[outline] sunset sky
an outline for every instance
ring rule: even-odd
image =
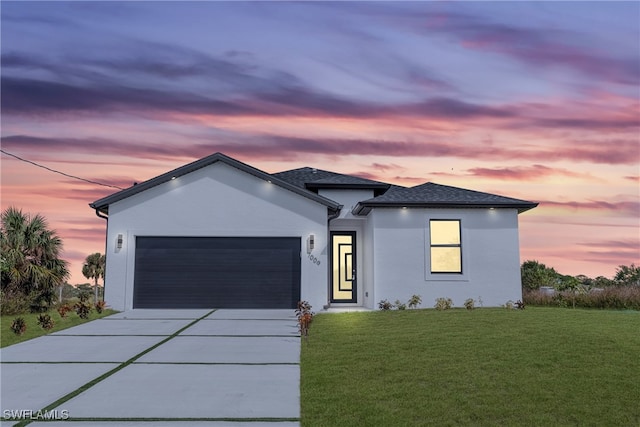
[[[218,151],[270,173],[308,165],[410,187],[429,181],[539,202],[541,206],[520,216],[521,260],[536,259],[564,274],[612,277],[618,264],[640,263],[640,2],[326,2],[320,3],[180,2],[1,2],[1,115],[2,150],[71,175],[124,188]],[[2,209],[12,206],[45,216],[64,241],[64,256],[71,264],[71,283],[84,283],[80,264],[89,253],[104,252],[105,224],[87,204],[118,190],[62,176],[2,154]]]

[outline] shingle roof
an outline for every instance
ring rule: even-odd
[[[315,201],[326,206],[333,211],[339,211],[342,206],[336,202],[281,179],[220,153],[216,153],[178,168],[134,186],[128,188],[98,200],[90,204],[91,207],[102,213],[108,213],[109,205],[118,201],[134,195],[161,184],[217,162],[222,162],[259,178]]]
[[[219,161],[305,197],[327,206],[332,213],[338,211],[343,207],[338,203],[314,192],[321,188],[360,189],[372,189],[375,197],[359,202],[352,210],[353,215],[367,215],[373,208],[384,207],[478,208],[486,207],[516,208],[520,213],[536,207],[538,203],[433,183],[428,183],[408,188],[353,176],[307,167],[271,174],[267,173],[220,153],[216,153],[96,201],[89,205],[98,212],[108,213],[110,204],[126,198]]]
[[[366,215],[373,207],[397,207],[401,206],[414,207],[436,207],[440,208],[447,207],[502,207],[517,208],[520,213],[536,207],[537,203],[481,192],[432,183],[426,183],[415,187],[407,188],[393,186],[385,194],[357,203],[352,212],[356,215]]]
[[[329,188],[361,188],[385,190],[389,188],[390,184],[349,175],[342,174],[308,167],[296,169],[272,174],[272,175],[299,187],[308,189]]]

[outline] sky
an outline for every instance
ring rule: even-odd
[[[219,151],[269,173],[307,166],[408,186],[433,182],[539,202],[539,207],[520,215],[520,260],[538,260],[563,274],[612,277],[618,265],[640,264],[640,2],[95,2],[0,2],[1,23],[1,146],[6,152],[82,179],[124,188]],[[70,262],[71,283],[85,283],[80,266],[87,255],[105,250],[105,224],[87,204],[118,190],[61,175],[1,154],[1,206],[44,215],[64,242],[63,258]]]

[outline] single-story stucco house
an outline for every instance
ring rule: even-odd
[[[538,206],[532,202],[432,183],[407,188],[362,178],[308,167],[270,174],[222,154],[217,153],[91,203],[98,216],[107,218],[105,301],[116,310],[139,308],[294,308],[299,300],[307,300],[316,311],[325,307],[348,306],[375,308],[380,300],[406,301],[414,294],[422,296],[423,306],[432,307],[437,297],[451,298],[457,307],[470,297],[486,306],[498,306],[521,298],[518,214]]]

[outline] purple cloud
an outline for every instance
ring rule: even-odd
[[[640,85],[640,62],[637,57],[614,57],[608,52],[597,51],[591,46],[587,47],[569,43],[573,39],[584,38],[584,35],[569,31],[546,28],[531,28],[499,23],[467,14],[447,12],[443,13],[416,16],[412,23],[414,29],[424,34],[438,33],[458,41],[467,49],[494,52],[508,56],[530,66],[541,67],[559,66],[579,72],[590,78],[629,85]]]
[[[192,143],[178,149],[171,145],[159,141],[149,144],[99,138],[80,139],[68,138],[48,138],[23,135],[13,135],[2,137],[2,143],[7,149],[64,151],[69,150],[94,154],[106,154],[119,155],[135,158],[170,160],[181,158],[201,158],[218,151],[234,156],[250,159],[277,159],[282,158],[293,159],[308,154],[318,154],[342,156],[351,155],[369,155],[389,157],[438,157],[449,156],[480,160],[514,160],[545,161],[551,158],[559,160],[586,161],[603,164],[633,164],[639,162],[640,154],[635,141],[590,142],[570,141],[551,150],[541,147],[520,148],[516,146],[472,145],[447,142],[427,141],[416,142],[355,139],[314,139],[273,135],[258,135],[239,134],[224,141],[207,143]],[[543,167],[537,167],[538,174],[546,172]],[[491,173],[476,168],[476,173]]]

